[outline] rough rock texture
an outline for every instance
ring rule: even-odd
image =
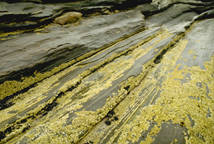
[[[73,1],[67,0],[67,2],[65,1],[67,3],[61,3],[64,1],[53,1],[55,0],[45,1],[50,3],[43,4],[40,2],[24,0],[18,3],[17,2],[17,1],[12,0],[8,0],[10,3],[0,1],[0,32],[10,32],[16,30],[27,30],[29,31],[35,28],[40,27],[44,27],[44,26],[49,24],[57,17],[68,11],[75,11],[84,13],[84,17],[92,13],[96,13],[105,14],[105,11],[108,10],[114,11],[116,9],[125,9],[136,6],[139,4],[145,3],[151,0],[116,0],[118,1],[112,0],[79,0]],[[53,2],[62,2],[60,3],[55,3]]]
[[[197,143],[214,143],[214,51],[213,47],[214,35],[214,5],[212,1],[188,0],[190,1],[174,0],[133,1],[131,5],[129,0],[120,0],[116,1],[106,0],[80,1],[64,3],[50,3],[50,1],[21,1],[17,2],[6,0],[0,4],[4,8],[0,13],[1,32],[0,39],[0,143],[14,143],[18,144],[31,143],[77,143],[88,144],[97,143],[101,144],[124,143],[166,144],[175,143],[181,144],[186,143],[192,144]],[[78,11],[83,13],[83,18],[79,23],[63,25],[57,25],[52,23],[54,19],[70,11]],[[27,20],[35,21],[35,24],[26,24]],[[31,6],[29,12],[21,11]],[[42,13],[36,13],[37,7]],[[11,19],[17,16],[21,18]],[[6,21],[6,17],[12,18]],[[27,27],[18,24],[28,25]]]

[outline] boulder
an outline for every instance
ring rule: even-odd
[[[63,15],[58,17],[53,21],[56,23],[62,25],[70,23],[74,23],[80,20],[82,16],[82,13],[78,12],[70,12],[63,14]]]

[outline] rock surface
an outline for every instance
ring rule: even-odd
[[[212,1],[191,0],[187,1],[177,0],[165,0],[141,1],[135,0],[131,5],[129,0],[104,0],[80,1],[64,3],[52,3],[58,1],[47,1],[34,0],[30,1],[20,0],[15,1],[6,0],[1,2],[0,21],[1,26],[0,45],[0,143],[14,143],[18,144],[31,143],[79,143],[85,144],[98,143],[102,144],[109,143],[149,143],[153,144],[188,143],[213,143],[214,139],[214,51],[213,47],[214,35],[214,5]],[[55,18],[71,11],[80,11],[84,16],[78,24],[57,25],[52,23]]]
[[[25,30],[30,31],[35,28],[42,27],[49,24],[57,17],[68,11],[75,11],[84,13],[84,16],[97,12],[97,13],[104,14],[105,9],[106,10],[125,9],[136,6],[139,4],[145,3],[151,0],[116,0],[118,1],[112,0],[74,0],[76,1],[64,0],[59,1],[57,0],[46,0],[42,1],[38,0],[5,0],[6,2],[0,2],[0,32],[10,32],[16,30]],[[45,4],[42,3],[45,2],[49,2]],[[55,2],[61,2],[56,4]],[[67,2],[65,3],[61,3],[63,2]]]

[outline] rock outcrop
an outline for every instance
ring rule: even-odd
[[[116,9],[128,9],[128,8],[137,6],[139,4],[145,3],[149,1],[150,0],[116,0],[118,1],[112,0],[78,0],[74,1],[68,0],[60,0],[62,1],[54,0],[49,0],[45,1],[37,0],[2,0],[7,2],[0,2],[0,24],[1,22],[0,28],[0,32],[9,32],[13,31],[18,30],[32,31],[32,29],[40,27],[40,28],[45,26],[53,22],[55,18],[67,12],[72,11],[80,12],[84,13],[85,18],[86,16],[94,13],[103,14],[105,10],[110,10],[114,11]],[[9,2],[11,3],[6,3]]]
[[[210,0],[152,0],[131,0],[90,0],[72,1],[32,0],[18,0],[14,1],[4,0],[0,5],[0,117],[0,143],[81,143],[85,144],[96,143],[104,144],[109,143],[159,143],[163,144],[174,143],[213,143],[214,139],[214,86],[214,51],[213,47],[214,33],[214,3]]]

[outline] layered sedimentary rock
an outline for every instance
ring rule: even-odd
[[[214,38],[214,5],[212,1],[201,1],[191,0],[187,1],[177,0],[172,1],[166,0],[138,1],[121,0],[117,1],[106,0],[82,1],[51,1],[12,1],[6,0],[0,3],[0,27],[1,31],[0,40],[0,143],[80,143],[87,144],[98,143],[102,144],[109,143],[150,143],[154,144],[187,143],[213,143],[214,139],[214,56],[213,42]],[[62,25],[53,23],[55,19],[69,12],[81,12],[83,17],[74,22]]]
[[[38,27],[42,27],[49,24],[57,17],[68,11],[74,11],[83,12],[85,17],[93,13],[97,13],[104,14],[108,10],[114,11],[116,9],[125,9],[136,6],[139,4],[145,3],[149,1],[150,0],[142,0],[144,1],[138,0],[116,0],[118,1],[110,0],[79,0],[73,1],[69,0],[61,1],[52,1],[54,0],[46,1],[38,1],[20,0],[18,4],[15,0],[9,1],[5,0],[8,2],[1,1],[0,4],[0,24],[1,22],[0,28],[0,32],[10,32],[16,30],[27,30],[29,31],[33,29]],[[9,2],[11,3],[6,3]]]

